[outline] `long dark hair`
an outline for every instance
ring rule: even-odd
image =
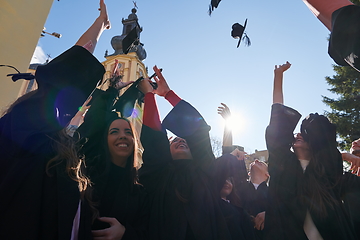
[[[48,176],[52,176],[51,168],[65,162],[65,171],[71,180],[77,182],[80,193],[82,197],[84,197],[84,193],[90,183],[89,179],[85,176],[84,171],[83,158],[79,157],[78,152],[78,147],[76,143],[72,137],[68,136],[65,129],[63,129],[47,136],[52,140],[52,148],[55,154],[55,156],[48,161],[46,167],[46,172]],[[31,99],[34,95],[38,93],[38,88],[25,94],[20,97],[11,104],[2,114],[3,116],[9,113],[11,113],[14,107],[22,103]]]
[[[133,127],[131,123],[127,118],[116,117],[112,116],[107,122],[106,128],[104,129],[102,134],[101,139],[97,139],[97,142],[101,144],[97,146],[98,150],[95,154],[87,155],[85,151],[85,154],[88,162],[89,172],[90,175],[94,173],[101,177],[103,174],[107,174],[111,165],[111,159],[109,149],[107,142],[108,131],[110,126],[113,121],[120,119],[124,120],[128,123],[133,134],[134,140],[134,150],[127,160],[125,169],[127,174],[129,186],[131,189],[133,185],[138,183],[137,169],[137,152],[136,154],[137,148],[137,141],[135,132]]]
[[[116,113],[112,113],[107,117],[106,124],[102,128],[98,135],[92,136],[85,145],[87,144],[89,145],[84,148],[84,152],[86,157],[86,162],[87,174],[90,178],[92,182],[91,188],[91,196],[92,202],[90,202],[91,207],[93,214],[93,221],[100,215],[97,209],[100,200],[99,195],[105,186],[106,182],[108,178],[110,169],[112,164],[107,140],[109,127],[113,121],[120,119],[124,120],[128,123],[133,134],[134,140],[134,150],[127,160],[125,168],[125,177],[126,185],[130,191],[131,194],[138,183],[137,164],[138,163],[137,156],[137,141],[133,126],[129,120],[125,118],[118,117]]]
[[[82,198],[83,198],[86,190],[90,184],[90,180],[84,173],[84,156],[79,156],[79,147],[76,143],[73,138],[66,133],[66,129],[58,131],[54,138],[52,138],[53,142],[53,148],[57,154],[51,159],[47,163],[46,168],[46,172],[48,176],[52,176],[51,169],[65,161],[65,170],[68,176],[74,181],[78,183],[78,187]]]
[[[78,155],[79,149],[74,139],[67,134],[65,129],[63,129],[59,126],[58,128],[50,129],[44,136],[50,140],[51,147],[50,151],[52,155],[48,157],[50,157],[46,164],[45,170],[46,174],[50,177],[54,176],[56,169],[60,170],[56,174],[64,175],[74,181],[77,185],[79,190],[79,194],[81,199],[90,199],[89,190],[90,181],[88,177],[84,174],[84,159]],[[2,113],[2,117],[8,114],[12,114],[15,110],[18,105],[26,104],[29,101],[41,101],[41,95],[36,94],[41,94],[38,89],[36,89],[25,94],[20,97],[16,100]]]
[[[332,192],[336,184],[331,183],[328,178],[325,168],[321,162],[321,161],[326,159],[319,159],[319,156],[315,156],[318,154],[313,154],[304,174],[304,177],[300,193],[304,202],[309,206],[311,212],[315,213],[318,217],[323,218],[328,217],[328,209],[333,210],[335,206],[339,204]]]
[[[303,181],[301,182],[300,193],[302,201],[309,206],[309,210],[317,215],[318,217],[323,219],[329,216],[328,210],[333,210],[336,206],[340,204],[339,194],[336,189],[337,186],[341,180],[340,175],[342,175],[342,162],[341,155],[337,149],[336,136],[336,126],[330,122],[325,116],[316,114],[311,114],[308,118],[303,121],[301,128],[301,133],[304,139],[308,144],[311,154],[311,158],[305,172]]]

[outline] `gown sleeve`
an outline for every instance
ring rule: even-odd
[[[338,64],[342,66],[351,66],[358,71],[360,70],[360,63],[358,57],[360,53],[360,24],[358,20],[360,16],[360,6],[355,5],[351,5],[345,6],[333,12],[332,17],[332,30],[329,41],[328,52],[330,56]]]
[[[102,76],[105,71],[101,63],[90,53],[85,49],[79,46],[74,46],[54,59],[44,66],[39,66],[36,72],[36,80],[38,84],[38,89],[34,91],[30,97],[13,107],[11,111],[2,118],[1,123],[1,143],[9,142],[27,150],[36,151],[42,144],[37,140],[39,135],[49,134],[63,129],[75,114],[94,88]]]
[[[292,143],[294,140],[293,132],[301,116],[297,111],[281,104],[273,104],[271,114],[270,124],[268,126],[266,130],[266,140],[267,148],[269,152],[269,173],[271,177],[271,182],[277,182],[281,180],[277,178],[285,171],[290,171],[286,167],[289,163],[295,161],[292,159],[293,153],[290,151]]]
[[[235,182],[235,186],[236,190],[240,189],[242,185],[247,183],[247,179],[248,175],[245,163],[245,161],[239,161],[236,157],[231,154],[227,153],[229,154],[225,154],[220,157],[216,159],[216,175],[219,191],[220,191],[228,177],[233,177]]]
[[[209,164],[214,162],[215,158],[212,151],[209,134],[210,126],[206,123],[204,119],[201,115],[195,108],[185,101],[181,100],[170,112],[163,121],[162,126],[172,132],[176,135],[186,140],[189,147],[191,151],[192,156],[200,166],[206,167]]]
[[[148,191],[151,192],[155,190],[159,183],[158,182],[162,172],[166,167],[168,163],[172,158],[170,151],[169,141],[166,134],[165,130],[162,128],[154,96],[155,95],[151,93],[147,93],[145,96],[143,122],[140,139],[144,150],[142,158],[143,162],[142,166],[139,170],[139,179],[141,184],[143,184]]]
[[[298,224],[295,219],[299,212],[299,207],[296,196],[297,182],[298,177],[303,174],[300,164],[295,155],[291,150],[291,146],[294,139],[293,132],[301,116],[297,111],[281,104],[273,104],[271,114],[270,123],[267,128],[265,133],[267,147],[269,154],[268,167],[270,178],[268,193],[268,201],[266,209],[265,227],[264,229],[265,239],[283,240],[288,239],[287,233],[291,232],[301,239],[307,239],[301,228],[296,227]],[[285,229],[283,232],[277,229]]]

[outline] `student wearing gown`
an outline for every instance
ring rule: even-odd
[[[100,15],[74,46],[44,66],[39,66],[35,75],[38,85],[38,89],[21,98],[11,106],[0,120],[0,214],[2,218],[0,226],[0,239],[28,239],[32,240],[47,239],[76,239],[80,230],[80,225],[75,223],[74,219],[79,208],[79,201],[84,195],[88,182],[83,176],[80,169],[81,162],[77,157],[77,153],[72,140],[62,131],[65,118],[74,115],[103,75],[104,69],[100,62],[91,54],[102,31],[110,26],[107,16],[105,3],[100,0]],[[63,156],[67,154],[67,159]]]
[[[86,160],[87,174],[90,178],[92,182],[92,196],[93,208],[87,216],[88,224],[92,224],[92,235],[94,240],[107,238],[108,239],[119,239],[126,240],[147,239],[149,204],[147,194],[143,187],[137,183],[137,157],[138,147],[133,128],[129,120],[119,116],[117,112],[113,111],[115,99],[119,96],[119,89],[133,82],[122,83],[120,80],[117,84],[113,84],[106,91],[102,91],[95,97],[91,107],[85,117],[85,120],[78,130],[79,134],[87,140],[82,149],[84,155]]]
[[[210,145],[209,132],[210,128],[199,113],[188,103],[182,100],[170,89],[158,68],[154,66],[154,70],[158,77],[154,77],[158,86],[155,91],[146,79],[139,88],[145,95],[145,101],[141,142],[144,148],[143,159],[143,164],[139,171],[139,177],[140,181],[151,195],[152,201],[149,229],[150,239],[165,240],[171,239],[175,240],[194,239],[200,240],[223,239],[232,239],[218,203],[220,199],[213,177],[214,156]],[[161,124],[154,97],[154,93],[166,98],[174,107]],[[164,129],[172,131],[177,136],[170,144]]]
[[[241,151],[236,149],[230,154],[226,154],[216,160],[216,171],[217,187],[220,192],[221,199],[219,204],[226,221],[231,234],[233,239],[245,239],[250,240],[255,239],[255,235],[253,231],[254,228],[250,216],[241,205],[242,202],[238,193],[235,193],[236,184],[234,178],[240,172],[234,171],[239,165],[235,163],[240,161],[235,156]]]
[[[268,168],[265,163],[255,159],[255,161],[250,164],[250,177],[249,181],[242,185],[239,190],[243,208],[252,217],[253,221],[253,226],[257,240],[263,240],[263,235],[264,223],[266,215],[267,202],[268,188],[267,182],[269,178]]]
[[[245,211],[252,219],[249,230],[253,228],[256,239],[263,239],[263,232],[265,215],[265,211],[267,203],[267,181],[269,177],[266,164],[257,160],[250,164],[250,172],[248,173],[245,164],[245,152],[240,150],[238,146],[232,145],[232,130],[227,124],[231,117],[231,112],[227,105],[221,102],[222,106],[218,107],[218,112],[226,121],[223,138],[223,155],[217,159],[216,164],[217,176],[218,185],[222,186],[223,182],[226,177],[230,177],[232,181],[232,190],[226,197],[230,203],[237,207],[240,212]],[[244,219],[242,225],[246,225],[246,219]],[[247,180],[248,175],[250,175],[250,180]]]
[[[324,116],[316,114],[311,114],[301,123],[301,132],[294,136],[293,132],[301,116],[296,110],[283,105],[282,81],[284,72],[290,67],[290,62],[285,64],[275,67],[273,102],[270,123],[266,130],[266,140],[269,153],[269,172],[271,176],[269,186],[269,204],[266,211],[265,226],[265,239],[272,239],[276,240],[289,239],[309,240],[357,239],[354,229],[343,203],[343,197],[347,192],[360,189],[358,176],[350,174],[343,174],[342,161],[341,155],[337,148],[336,135],[336,127]]]

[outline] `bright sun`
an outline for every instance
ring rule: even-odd
[[[234,112],[232,112],[231,117],[225,121],[224,121],[227,127],[229,127],[232,131],[233,135],[240,133],[243,130],[244,126],[244,118],[242,117],[238,114]]]

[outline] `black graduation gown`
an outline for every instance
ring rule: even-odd
[[[240,197],[242,201],[242,205],[245,211],[250,215],[254,217],[256,217],[258,213],[265,211],[266,211],[267,203],[268,187],[266,182],[262,182],[258,187],[256,190],[252,182],[247,182],[241,186],[240,187]],[[260,230],[254,229],[255,233],[256,239],[260,240],[263,239],[263,230]]]
[[[134,170],[130,164],[130,158],[125,168],[120,167],[111,162],[109,157],[106,157],[108,153],[103,149],[107,148],[107,138],[109,126],[113,121],[119,118],[117,113],[112,111],[114,102],[119,92],[116,88],[109,87],[106,91],[96,90],[93,95],[93,99],[91,107],[86,115],[84,123],[79,127],[77,131],[81,137],[82,147],[82,151],[86,158],[87,173],[93,184],[93,199],[99,212],[99,217],[112,217],[117,219],[126,229],[124,234],[121,240],[134,239],[147,239],[149,211],[150,211],[148,196],[143,186],[134,183],[131,175]],[[92,230],[97,230],[110,227],[110,224],[96,220],[93,224],[91,222],[92,212],[88,207],[82,217],[87,217],[89,221],[85,224],[92,224]],[[136,99],[131,94],[125,94],[120,97],[128,109],[133,105]]]
[[[360,15],[360,6],[354,5],[348,5],[337,10],[333,12],[332,17],[332,30],[329,41],[328,52],[331,58],[338,64],[342,66],[350,66],[360,72],[360,62],[358,57],[360,54],[360,25],[359,21]]]
[[[343,177],[342,180],[342,187],[343,189],[342,194],[342,198],[344,201],[345,206],[349,213],[352,225],[355,230],[356,235],[358,240],[359,238],[360,240],[360,227],[359,229],[360,223],[360,205],[359,201],[360,197],[360,193],[359,189],[360,189],[359,177],[349,172],[346,172]]]
[[[17,105],[8,113],[0,119],[0,214],[3,220],[0,225],[0,239],[27,239],[31,240],[48,239],[70,239],[73,221],[78,207],[80,197],[77,183],[71,180],[65,171],[64,162],[51,169],[52,176],[48,176],[45,172],[47,162],[56,155],[53,146],[56,133],[63,128],[64,119],[71,118],[84,101],[104,73],[104,68],[91,53],[79,46],[74,46],[44,66],[39,66],[35,76],[39,87],[33,96]]]
[[[329,132],[336,130],[334,129],[318,128],[319,132],[318,136],[320,142],[326,142],[328,145],[321,154],[328,164],[324,164],[327,179],[332,183],[339,182],[332,189],[328,190],[333,197],[338,200],[338,204],[332,210],[327,205],[328,216],[324,219],[320,219],[314,214],[308,208],[300,199],[298,190],[304,176],[302,168],[299,161],[296,156],[290,149],[294,138],[293,133],[295,127],[301,116],[296,110],[290,108],[280,104],[273,104],[270,123],[266,130],[266,140],[269,153],[269,168],[270,178],[268,199],[269,203],[266,213],[265,224],[265,239],[281,240],[293,239],[306,240],[307,237],[303,229],[304,222],[307,210],[309,211],[314,223],[324,240],[356,239],[353,227],[348,214],[345,209],[342,202],[341,195],[351,188],[353,189],[359,184],[356,178],[349,179],[348,176],[342,174],[342,160],[341,155],[337,149],[335,139],[320,139],[330,135]]]
[[[180,101],[172,110],[164,120],[162,127],[168,129],[178,136],[186,139],[188,145],[194,158],[190,160],[173,160],[170,151],[169,142],[165,133],[161,131],[156,131],[144,125],[143,124],[141,135],[141,142],[144,148],[143,159],[143,164],[139,171],[140,182],[150,192],[152,199],[152,205],[150,219],[150,239],[165,240],[171,239],[174,240],[195,239],[199,240],[232,239],[227,227],[219,206],[219,193],[216,194],[216,189],[213,178],[213,169],[214,157],[212,152],[208,133],[210,128],[199,113],[189,104],[184,101]]]
[[[254,240],[255,236],[253,230],[253,225],[251,221],[250,216],[245,212],[243,208],[234,206],[229,202],[226,201],[222,199],[220,199],[220,203],[219,204],[224,217],[231,235],[232,239],[236,239],[241,240],[239,239],[250,240]]]
[[[115,165],[111,162],[109,173],[97,178],[93,178],[94,182],[94,192],[95,200],[99,205],[99,213],[100,217],[112,217],[117,219],[126,229],[125,233],[123,236],[122,240],[127,240],[147,239],[148,224],[149,212],[150,208],[147,193],[143,187],[137,184],[129,185],[128,176],[126,169]],[[109,224],[98,221],[94,222],[92,229],[103,229],[109,227]]]
[[[235,184],[233,191],[235,191],[241,202],[235,204],[241,211],[245,211],[249,215],[255,217],[259,213],[265,211],[267,204],[267,192],[268,188],[266,182],[260,184],[257,191],[251,182],[247,181],[247,170],[244,161],[240,161],[234,156],[228,153],[226,153],[217,159],[216,167],[217,173],[217,180],[218,184],[222,187],[223,183],[227,177],[232,176],[234,180]],[[258,230],[254,229],[252,222],[248,231],[253,228],[256,239],[262,239],[263,235],[263,231]],[[229,199],[232,204],[233,202],[230,194]],[[248,218],[246,218],[241,222],[246,222]]]
[[[216,172],[218,185],[219,183],[222,189],[223,183],[227,178],[227,177],[231,176],[234,178],[235,186],[235,190],[239,192],[241,186],[246,183],[247,183],[248,178],[248,174],[246,166],[244,161],[240,161],[234,156],[229,152],[223,151],[223,155],[220,157],[216,159]]]

